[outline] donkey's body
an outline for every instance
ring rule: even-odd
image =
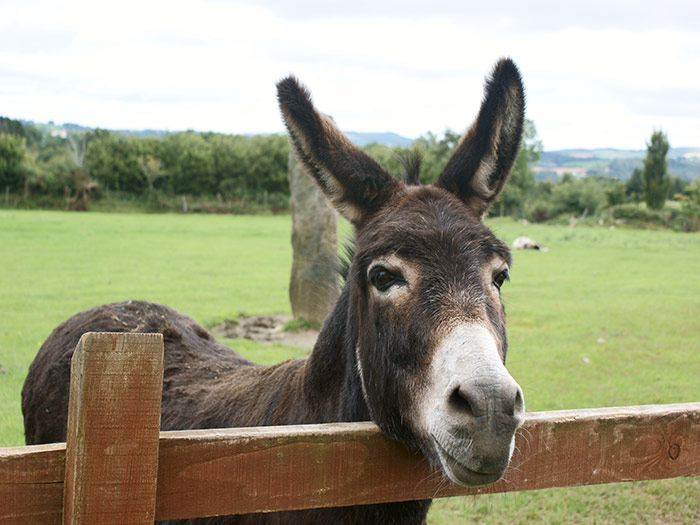
[[[356,227],[356,249],[342,294],[323,327],[310,358],[266,367],[252,363],[218,342],[193,320],[162,305],[135,301],[103,305],[76,315],[57,327],[44,344],[31,367],[22,393],[27,444],[65,440],[70,359],[81,335],[88,331],[160,332],[164,335],[165,363],[161,426],[164,430],[374,420],[388,436],[420,451],[453,481],[470,486],[496,481],[506,468],[513,446],[513,434],[522,421],[523,404],[520,389],[504,368],[506,341],[504,314],[498,291],[510,266],[510,250],[481,223],[481,218],[503,187],[521,140],[524,95],[517,70],[510,61],[501,61],[489,82],[481,113],[434,186],[402,185],[348,141],[330,121],[314,110],[307,92],[291,77],[278,84],[281,109],[298,157],[338,208]],[[207,519],[206,523],[423,523],[429,501],[410,502]]]

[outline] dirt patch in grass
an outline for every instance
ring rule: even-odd
[[[249,339],[264,343],[279,343],[289,346],[313,348],[318,335],[318,330],[309,329],[290,331],[284,329],[285,325],[292,320],[291,315],[271,315],[239,316],[238,320],[226,320],[212,328],[212,332],[218,337],[233,339]]]

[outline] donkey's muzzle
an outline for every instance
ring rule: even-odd
[[[465,485],[481,485],[497,481],[506,469],[514,448],[514,433],[524,420],[524,404],[522,390],[505,368],[495,339],[487,329],[477,324],[464,324],[453,329],[436,349],[431,399],[427,404],[428,430],[442,468],[453,481]]]
[[[497,481],[506,469],[512,453],[514,433],[524,420],[524,405],[522,391],[515,381],[509,376],[500,376],[497,381],[470,380],[455,386],[447,397],[442,418],[442,429],[433,429],[433,435],[444,470],[453,481],[467,485],[481,485]]]

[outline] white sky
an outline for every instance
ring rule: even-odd
[[[283,0],[200,1],[0,0],[0,115],[44,122],[51,120],[112,129],[210,130],[228,133],[282,132],[283,128],[276,105],[274,82],[292,72],[311,88],[317,108],[332,115],[342,129],[356,131],[393,131],[412,138],[429,131],[441,134],[447,127],[462,131],[473,120],[480,102],[484,77],[500,56],[511,56],[521,68],[528,97],[528,118],[533,119],[545,149],[608,147],[643,149],[654,128],[664,129],[673,147],[700,146],[700,1],[617,1],[501,0],[497,2],[382,0]]]

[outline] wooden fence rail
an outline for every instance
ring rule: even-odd
[[[351,423],[165,432],[158,432],[162,378],[162,338],[157,334],[85,334],[74,357],[67,443],[0,449],[0,523],[150,523],[154,520],[370,503],[700,475],[700,403],[626,407],[530,413],[516,436],[516,449],[505,477],[496,484],[476,489],[456,486],[430,470],[422,457],[385,438],[373,423]]]

